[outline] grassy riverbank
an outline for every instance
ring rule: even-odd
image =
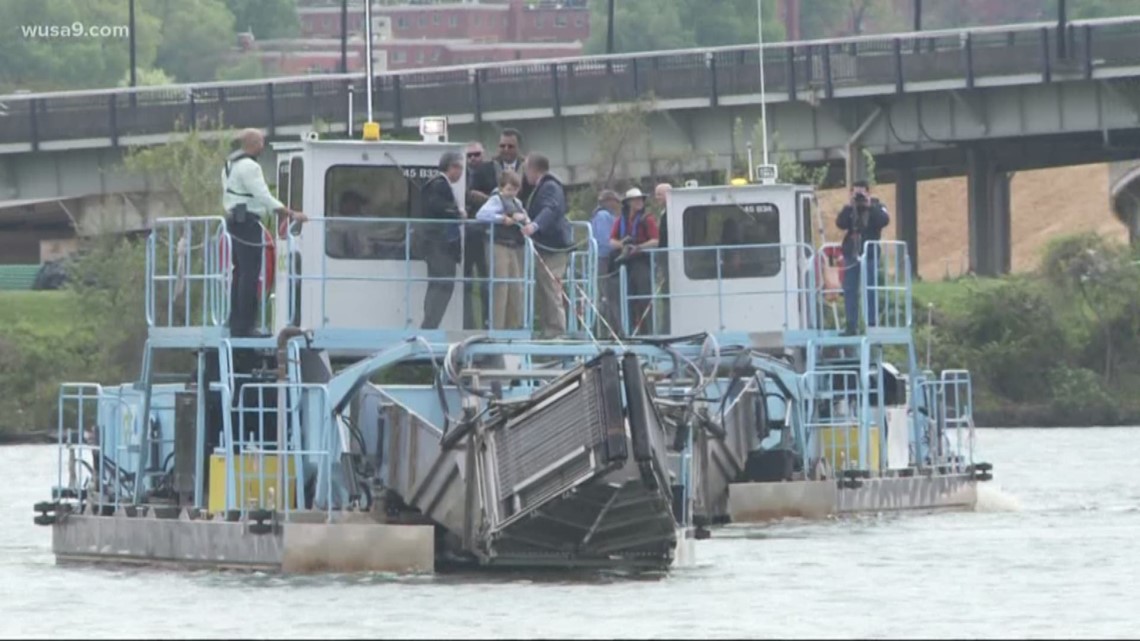
[[[973,279],[917,283],[913,292],[916,345],[920,365],[929,357],[932,369],[968,368],[973,374],[977,424],[984,426],[1078,426],[1140,424],[1140,405],[1133,394],[1140,384],[1140,280],[1124,251],[1084,236],[1061,242],[1040,272],[998,279]],[[92,270],[106,285],[53,292],[0,292],[0,443],[27,438],[36,440],[55,429],[58,388],[62,381],[117,383],[137,377],[145,331],[141,284],[132,279],[124,255],[114,252]],[[1117,251],[1119,260],[1094,261],[1091,266],[1079,262],[1090,252],[1104,256]]]

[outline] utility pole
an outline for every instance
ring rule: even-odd
[[[129,23],[128,27],[129,33],[129,62],[130,66],[129,77],[129,83],[132,88],[137,85],[136,56],[136,31],[135,8],[135,0],[129,0]]]
[[[1057,58],[1063,60],[1067,58],[1067,23],[1066,0],[1058,0],[1058,13],[1057,42]]]
[[[914,0],[913,7],[913,31],[917,32],[922,30],[922,0]]]
[[[608,0],[607,37],[607,46],[606,48],[607,54],[614,54],[614,22],[615,0]]]
[[[341,69],[341,73],[348,73],[347,62],[347,8],[348,0],[341,0]]]

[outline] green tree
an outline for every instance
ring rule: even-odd
[[[227,52],[235,46],[234,18],[222,0],[149,0],[148,7],[161,21],[161,44],[158,50],[156,60],[158,66],[181,82],[213,80]]]
[[[226,0],[226,4],[235,19],[235,27],[238,32],[251,31],[257,39],[271,39],[293,36],[299,33],[299,24],[296,9],[296,0]]]
[[[615,52],[620,53],[757,43],[756,0],[678,0],[667,2],[656,0],[615,0],[614,39]],[[586,46],[587,53],[604,53],[606,47],[607,15],[608,3],[604,0],[592,2],[591,37]],[[764,41],[778,41],[784,38],[784,27],[778,19],[776,0],[764,0]]]
[[[233,134],[219,123],[208,123],[200,129],[189,129],[181,140],[161,145],[133,148],[124,159],[124,166],[131,173],[146,175],[155,189],[173,195],[183,216],[216,215],[221,205],[221,189],[220,174],[223,163],[230,150]],[[182,133],[184,129],[180,126],[175,130]]]
[[[3,19],[0,23],[0,86],[9,89],[47,90],[56,89],[76,89],[112,86],[127,72],[129,64],[129,39],[124,31],[108,35],[88,35],[91,28],[124,28],[129,24],[127,5],[120,0],[37,0],[33,2],[21,0],[6,0],[0,8],[3,12]],[[159,37],[159,22],[143,11],[136,18],[136,53],[138,67],[150,67],[155,59]]]
[[[264,67],[259,58],[254,55],[244,55],[230,63],[219,68],[216,75],[217,80],[226,81],[249,80],[263,78],[265,75]]]

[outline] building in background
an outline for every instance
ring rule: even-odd
[[[453,0],[446,1],[415,0],[373,0],[375,70],[380,71],[436,67],[490,62],[579,56],[590,33],[590,13],[586,0]],[[244,34],[240,42],[244,55],[257,55],[268,75],[287,75],[339,72],[341,62],[341,4],[339,0],[299,0],[297,8],[301,38],[257,41],[256,34]],[[349,0],[347,19],[347,60],[349,73],[365,69],[364,6],[360,0]]]

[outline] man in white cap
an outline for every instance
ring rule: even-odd
[[[652,302],[650,298],[653,293],[653,281],[649,257],[644,251],[658,247],[659,241],[659,231],[656,218],[645,208],[646,198],[639,188],[635,187],[627,191],[622,202],[622,215],[615,221],[611,236],[610,243],[614,251],[615,270],[624,263],[627,273],[628,335],[652,333],[653,329],[648,313]]]

